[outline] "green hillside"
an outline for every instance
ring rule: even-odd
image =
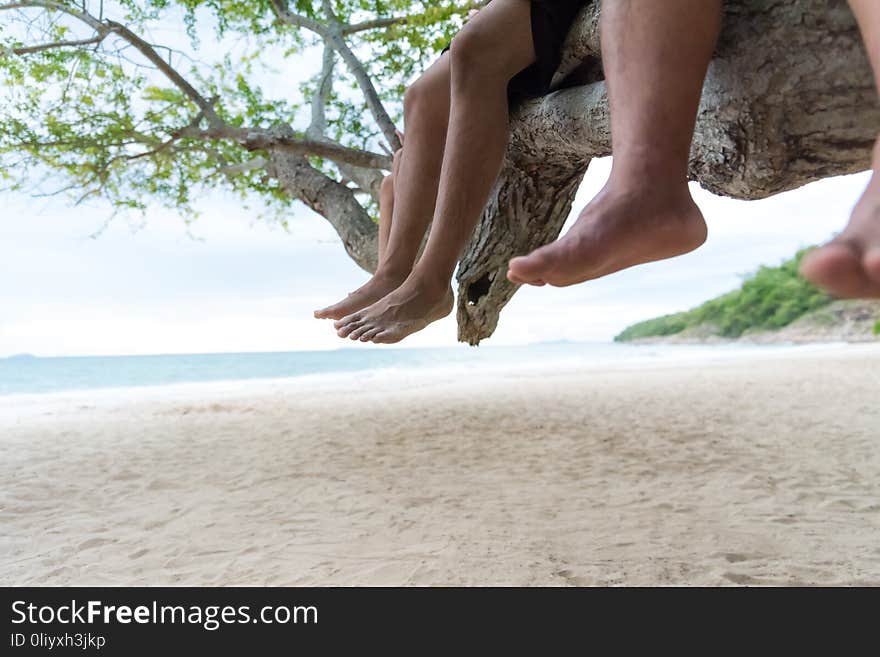
[[[764,266],[747,278],[739,289],[709,301],[694,309],[641,322],[627,328],[614,339],[621,342],[650,337],[675,335],[695,327],[710,327],[712,334],[726,338],[737,338],[747,331],[758,330],[776,330],[788,325],[800,317],[830,304],[832,299],[800,276],[798,272],[800,263],[808,248],[801,251],[793,258],[776,267]]]

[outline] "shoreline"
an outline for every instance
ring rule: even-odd
[[[548,366],[540,362],[524,362],[511,364],[465,363],[421,369],[416,366],[387,367],[349,371],[306,374],[296,376],[176,382],[171,383],[87,388],[42,392],[0,394],[0,415],[11,407],[33,406],[42,403],[76,403],[95,399],[124,403],[128,401],[160,401],[169,397],[190,398],[208,395],[223,397],[280,392],[322,391],[356,389],[365,384],[386,384],[401,380],[414,384],[449,382],[465,375],[470,378],[538,375],[542,377],[547,375]],[[641,358],[606,359],[593,363],[572,363],[550,373],[569,374],[708,366],[751,359],[757,360],[799,358],[818,355],[861,354],[868,356],[880,355],[880,343],[823,342],[798,344],[756,343],[729,341],[714,343],[673,343],[647,338],[626,345],[646,352]],[[678,352],[652,356],[646,349],[654,347],[670,347]]]

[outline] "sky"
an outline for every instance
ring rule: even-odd
[[[58,199],[34,199],[21,194],[4,194],[0,234],[0,354],[77,355],[320,350],[354,346],[336,337],[330,323],[312,319],[312,310],[334,301],[361,285],[367,277],[346,255],[336,234],[324,219],[301,206],[295,210],[288,230],[256,220],[234,200],[219,192],[204,200],[201,219],[189,227],[173,211],[150,208],[143,223],[116,219],[105,228],[106,212],[70,208]],[[634,321],[686,309],[738,286],[743,276],[763,264],[777,264],[803,246],[823,242],[842,228],[869,174],[824,180],[766,200],[747,202],[712,196],[694,185],[694,196],[709,221],[709,241],[698,251],[672,260],[650,264],[569,288],[522,288],[502,314],[498,330],[486,345],[508,345],[560,340],[605,341]],[[407,347],[456,345],[456,325],[450,316],[400,344]],[[578,194],[569,223],[605,181],[611,159],[595,160]],[[358,348],[386,348],[356,344]]]
[[[367,276],[346,255],[337,236],[324,219],[300,205],[292,211],[288,230],[262,221],[221,190],[202,199],[200,220],[189,226],[171,210],[149,207],[143,219],[116,219],[106,226],[108,211],[99,207],[70,207],[61,199],[5,193],[0,208],[0,357],[22,353],[45,356],[72,355],[281,351],[387,347],[354,343],[337,338],[330,323],[312,319],[312,311],[336,301],[365,282]],[[737,287],[744,276],[763,264],[778,264],[802,247],[823,242],[844,227],[852,207],[868,180],[867,173],[822,181],[763,201],[746,202],[714,197],[693,184],[694,196],[709,221],[709,241],[698,251],[673,260],[650,264],[570,288],[522,288],[503,312],[498,329],[487,345],[526,344],[547,341],[606,341],[633,322],[683,310]],[[268,93],[287,94],[320,68],[320,52],[307,52],[265,74],[260,83]],[[405,340],[403,347],[450,346],[458,344],[452,316]],[[611,166],[609,158],[593,162],[579,191],[568,226],[605,181]],[[156,41],[187,46],[179,22],[167,22],[149,34]],[[206,35],[200,54],[208,59],[229,49]]]

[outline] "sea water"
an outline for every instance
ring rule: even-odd
[[[695,362],[809,348],[797,347],[633,345],[624,344],[558,342],[507,347],[501,346],[430,348],[358,348],[327,351],[299,351],[272,353],[237,353],[64,357],[37,357],[24,355],[0,358],[0,395],[51,393],[82,390],[160,386],[185,383],[246,381],[265,379],[291,379],[329,375],[352,377],[374,376],[378,373],[392,374],[396,371],[453,371],[458,376],[500,369],[509,370],[549,369],[561,371],[651,363]]]

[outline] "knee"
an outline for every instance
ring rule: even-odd
[[[405,123],[409,124],[414,118],[423,117],[434,118],[439,112],[442,105],[440,91],[432,80],[422,77],[407,88],[404,94],[404,115]]]
[[[504,49],[493,43],[493,35],[485,29],[473,24],[469,24],[453,39],[450,49],[452,85],[459,85],[469,83],[485,84],[495,80],[507,82],[506,63],[502,54]]]
[[[380,194],[380,199],[384,200],[393,197],[394,187],[394,178],[393,174],[389,174],[382,179],[379,190]]]

